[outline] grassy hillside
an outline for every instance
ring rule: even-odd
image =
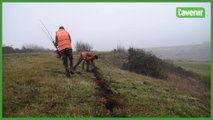
[[[77,67],[77,72],[70,79],[65,77],[62,61],[55,58],[54,54],[50,53],[46,53],[42,54],[17,54],[3,55],[3,116],[6,117],[110,117],[114,116],[129,117],[210,117],[210,94],[208,86],[203,85],[199,80],[185,77],[186,78],[171,74],[169,78],[164,80],[160,79],[156,79],[138,74],[129,72],[121,69],[112,64],[112,60],[110,61],[109,57],[114,55],[110,53],[105,54],[100,52],[101,58],[95,62],[98,67],[98,71],[101,75],[102,79],[109,88],[109,90],[114,94],[106,97],[113,97],[117,96],[116,101],[121,105],[116,108],[113,113],[109,111],[103,103],[100,93],[101,90],[97,83],[97,80],[93,73],[89,73],[81,70],[81,66]],[[74,56],[76,62],[78,57],[79,56]]]

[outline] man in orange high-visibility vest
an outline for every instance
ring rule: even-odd
[[[73,55],[72,51],[71,38],[69,33],[65,30],[63,26],[60,26],[58,31],[56,33],[55,41],[55,45],[56,45],[59,52],[61,53],[64,67],[65,68],[66,76],[69,77],[70,77],[70,72],[71,74],[75,73],[73,71]],[[69,59],[70,64],[70,68],[68,67],[68,63],[67,59]]]
[[[80,58],[79,59],[77,63],[75,64],[74,69],[75,70],[79,64],[80,64],[83,59],[84,61],[82,67],[83,70],[84,68],[84,62],[88,63],[87,64],[86,69],[87,72],[91,70],[89,70],[91,65],[92,68],[90,69],[97,68],[94,63],[93,60],[98,59],[98,56],[96,55],[92,52],[81,52]]]

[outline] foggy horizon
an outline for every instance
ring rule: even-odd
[[[63,25],[70,34],[72,39],[72,46],[75,51],[75,43],[79,41],[87,43],[93,46],[92,50],[103,51],[109,51],[115,49],[119,46],[125,47],[125,49],[130,47],[141,48],[147,48],[162,47],[177,46],[196,45],[208,42],[210,43],[210,3],[3,3],[3,45],[10,46],[17,48],[22,48],[23,45],[31,44],[43,47],[43,48],[54,49],[54,47],[41,28],[40,19],[45,24],[54,40],[55,34],[59,26]],[[176,7],[204,7],[206,12],[206,18],[198,18],[182,19],[176,17]]]
[[[132,47],[138,49],[147,49],[162,48],[177,47],[181,47],[194,46],[198,45],[209,44],[209,45],[211,44],[210,41],[203,41],[203,42],[195,44],[190,44],[180,45],[166,46],[160,46],[150,47],[146,47],[140,48],[132,46],[126,47],[125,47],[121,45],[114,46],[116,47],[108,50],[98,50],[92,49],[92,51],[111,51],[118,48],[117,47],[117,46],[122,47],[124,47],[126,50]],[[29,46],[42,48],[44,49],[55,50],[55,48],[50,48],[40,45],[35,44],[31,43],[33,44],[24,44],[20,47],[15,47],[12,45],[7,45],[3,44],[2,46],[4,47],[8,46],[13,48],[16,49],[22,49],[24,47]],[[75,52],[75,46],[73,46],[74,50]],[[92,44],[91,46],[93,46]]]

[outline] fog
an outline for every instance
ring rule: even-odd
[[[87,42],[93,46],[94,50],[105,51],[111,50],[115,48],[119,45],[126,48],[130,47],[143,48],[188,45],[199,44],[210,40],[210,3],[3,3],[3,45],[9,45],[15,48],[20,48],[26,44],[34,44],[45,48],[54,49],[54,47],[41,28],[40,20],[45,24],[53,38],[55,38],[55,33],[62,24],[70,34],[72,39],[73,50],[77,41]],[[206,18],[176,18],[176,7],[204,7],[206,12]]]

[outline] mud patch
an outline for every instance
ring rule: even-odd
[[[75,73],[81,75],[82,73],[80,71],[76,71]]]
[[[94,115],[96,117],[127,117],[127,113],[125,108],[127,103],[121,95],[117,92],[112,90],[108,84],[107,83],[107,82],[97,69],[93,69],[92,72],[94,75],[96,79],[95,78],[95,82],[97,86],[95,96],[96,94],[96,103]]]

